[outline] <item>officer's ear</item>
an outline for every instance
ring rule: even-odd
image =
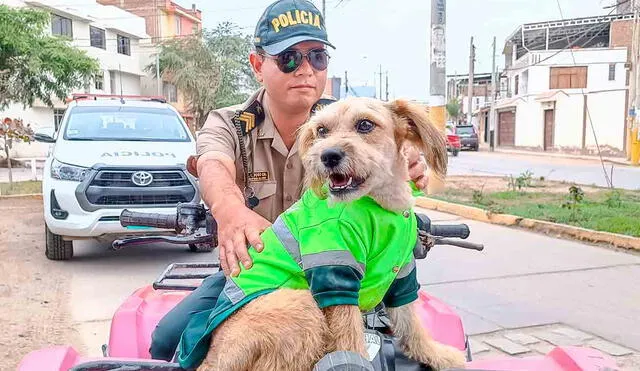
[[[259,82],[262,83],[263,81],[262,71],[262,67],[264,62],[265,57],[261,55],[256,52],[257,51],[252,51],[249,56],[249,59],[254,75]]]

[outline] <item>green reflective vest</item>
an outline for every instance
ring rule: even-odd
[[[249,270],[240,265],[241,273],[236,277],[228,277],[226,284],[215,308],[198,313],[193,316],[183,334],[178,349],[178,361],[183,368],[196,367],[205,357],[212,333],[218,325],[234,312],[253,299],[280,288],[309,289],[320,308],[336,305],[358,305],[362,311],[369,311],[382,302],[388,307],[400,306],[416,300],[419,287],[416,277],[413,250],[417,241],[417,220],[412,210],[395,213],[384,209],[371,198],[366,196],[352,202],[331,204],[308,189],[299,200],[277,218],[273,225],[261,234],[264,250],[259,253],[250,247],[249,253],[254,263]],[[420,194],[412,184],[414,195]]]

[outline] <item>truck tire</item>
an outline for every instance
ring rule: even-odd
[[[52,233],[45,224],[45,232],[46,238],[45,245],[45,253],[46,257],[50,260],[70,260],[73,256],[73,248],[72,241],[67,241],[63,240],[62,236],[58,235]]]

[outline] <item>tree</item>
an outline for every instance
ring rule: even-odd
[[[195,115],[197,129],[201,127],[209,111],[215,107],[216,94],[220,83],[220,67],[211,51],[198,34],[190,37],[170,39],[160,45],[159,58],[159,68],[162,79],[173,83],[179,92],[183,94],[189,110]],[[156,78],[156,63],[147,66],[146,70],[153,73]]]
[[[9,185],[11,189],[13,187],[12,170],[11,163],[10,150],[12,147],[13,142],[31,142],[33,139],[34,133],[30,126],[31,125],[24,125],[22,120],[17,119],[13,119],[6,117],[0,124],[0,137],[3,141],[3,148],[6,156],[9,175]]]
[[[248,57],[251,46],[250,37],[236,31],[236,26],[230,23],[223,23],[214,29],[191,37],[171,39],[161,44],[158,58],[160,74],[164,80],[171,82],[184,96],[190,111],[194,114],[196,121],[196,129],[201,128],[211,110],[240,103],[246,99],[251,91],[257,89],[259,85],[255,79],[248,61]],[[145,68],[156,78],[156,65],[154,61]]]
[[[251,41],[252,37],[249,35],[244,35],[236,30],[236,26],[229,22],[225,22],[206,34],[205,39],[206,44],[216,57],[220,65],[221,79],[219,90],[217,95],[215,108],[224,107],[242,102],[247,99],[251,92],[259,88],[260,85],[255,78],[250,64],[248,61],[248,56],[251,50]]]
[[[452,98],[446,105],[446,109],[449,116],[454,120],[456,120],[460,115],[460,111],[461,109],[459,101],[455,98]]]
[[[99,71],[99,65],[96,60],[87,56],[85,52],[70,45],[67,39],[59,37],[47,35],[45,31],[50,19],[49,13],[31,8],[16,8],[0,5],[0,111],[13,103],[21,103],[25,108],[32,105],[37,98],[49,106],[53,107],[52,96],[64,101],[72,90],[83,86],[85,82]]]

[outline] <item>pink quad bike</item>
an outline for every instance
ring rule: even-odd
[[[201,280],[220,269],[218,263],[175,263],[168,266],[153,284],[138,288],[117,310],[112,319],[108,344],[102,347],[103,357],[83,357],[71,346],[53,346],[31,352],[23,358],[18,367],[18,371],[135,371],[185,371],[176,363],[152,360],[149,351],[151,335],[160,319],[196,288]],[[594,349],[578,347],[556,347],[544,356],[517,357],[501,357],[493,359],[471,360],[471,349],[460,318],[450,306],[421,290],[416,305],[423,326],[440,342],[457,348],[466,353],[467,359],[465,370],[486,371],[610,371],[618,369],[613,359]],[[379,307],[370,313],[362,314],[366,329],[365,338],[369,359],[350,352],[334,352],[328,354],[318,362],[313,371],[363,370],[372,371],[407,371],[432,369],[405,357],[390,330],[389,322],[383,307]],[[217,246],[216,234],[217,226],[210,213],[201,204],[180,204],[176,215],[171,216],[123,211],[120,218],[122,226],[149,227],[176,232],[172,235],[138,236],[114,241],[113,248],[119,249],[132,245],[154,242],[169,242],[173,243]],[[452,245],[481,251],[484,246],[451,238],[466,239],[469,235],[468,225],[433,225],[426,215],[418,214],[418,233],[421,243],[417,244],[414,254],[417,259],[424,259],[434,245]]]

